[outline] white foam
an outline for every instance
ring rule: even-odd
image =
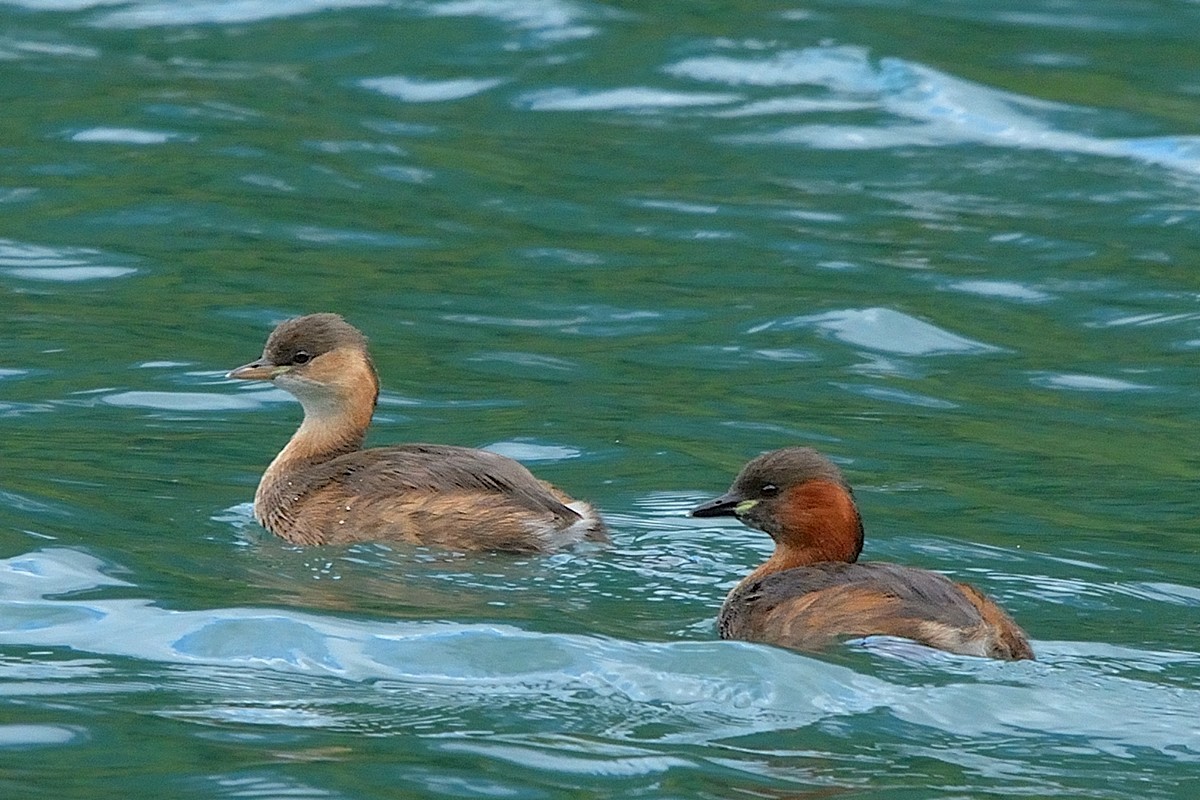
[[[424,184],[434,179],[436,175],[435,171],[417,167],[398,165],[382,165],[372,169],[373,173],[386,179],[408,184]]]
[[[1012,281],[988,280],[965,280],[952,283],[948,287],[954,290],[982,296],[1029,302],[1039,302],[1047,300],[1052,296],[1047,293],[1037,290]]]
[[[42,56],[80,58],[90,59],[99,57],[100,51],[96,48],[58,43],[4,39],[0,39],[0,58],[9,59],[17,59],[29,56]]]
[[[73,267],[17,268],[6,270],[12,276],[29,280],[74,282],[124,277],[136,273],[137,269],[124,267],[80,266]]]
[[[1130,159],[1200,174],[1200,136],[1174,136],[1131,138],[1104,138],[1057,128],[1045,118],[1047,113],[1082,115],[1087,110],[1025,96],[965,80],[926,66],[896,58],[882,58],[875,65],[864,47],[824,46],[777,53],[767,58],[718,55],[686,59],[664,68],[673,76],[731,86],[793,87],[806,86],[826,92],[824,97],[760,99],[723,115],[778,113],[793,103],[796,113],[836,110],[806,103],[849,103],[854,109],[875,108],[894,117],[895,121],[876,124],[802,124],[775,131],[734,137],[735,142],[801,144],[820,149],[882,149],[906,146],[939,146],[966,143],[1021,149],[1036,149]]]
[[[1156,387],[1148,385],[1102,376],[1081,374],[1045,373],[1033,377],[1031,381],[1036,385],[1046,388],[1076,391],[1108,392],[1148,391]]]
[[[109,263],[98,264],[97,261],[113,262],[121,260],[92,248],[52,247],[4,239],[0,239],[0,272],[13,277],[25,280],[71,282],[119,278],[128,276],[137,272],[136,268],[129,266],[120,266]]]
[[[82,731],[67,726],[22,724],[0,724],[0,749],[12,748],[21,749],[43,746],[57,746],[67,744],[82,737]]]
[[[518,104],[535,111],[644,111],[662,109],[722,105],[737,101],[741,95],[721,93],[673,92],[650,87],[626,87],[616,89],[587,92],[568,88],[550,89],[525,94],[518,100]]]
[[[358,83],[362,87],[408,102],[418,103],[431,102],[442,102],[461,99],[482,93],[503,83],[504,79],[474,79],[430,80],[418,79],[402,76],[386,76],[382,77],[361,79]]]
[[[130,128],[104,127],[96,127],[79,131],[70,136],[70,141],[96,143],[114,143],[144,145],[161,144],[185,138],[180,134],[167,131],[158,131]]]
[[[665,72],[673,76],[703,81],[717,82],[733,86],[797,86],[806,85],[826,88],[836,92],[878,92],[879,82],[875,71],[869,62],[867,48],[848,46],[838,46],[779,52],[768,58],[739,58],[727,56],[709,56],[686,59],[664,68]]]
[[[640,642],[574,634],[530,632],[508,625],[425,622],[312,613],[283,608],[178,609],[129,595],[135,585],[108,574],[119,568],[77,550],[53,547],[0,560],[0,643],[21,647],[60,648],[94,656],[128,658],[176,667],[153,681],[110,681],[94,657],[47,661],[32,681],[24,663],[0,663],[0,693],[6,697],[63,695],[104,689],[174,696],[172,680],[186,686],[188,702],[166,706],[160,713],[181,718],[301,729],[355,726],[332,704],[312,704],[313,691],[335,693],[358,706],[368,702],[374,719],[405,720],[432,712],[469,718],[480,726],[527,711],[533,702],[546,720],[585,719],[608,735],[547,768],[572,773],[650,775],[675,765],[670,759],[640,758],[632,745],[649,726],[657,729],[655,742],[678,745],[726,742],[732,737],[800,729],[862,715],[890,715],[900,722],[955,737],[994,738],[1037,745],[1048,734],[1079,739],[1081,745],[1115,751],[1145,747],[1169,759],[1188,760],[1200,749],[1200,732],[1192,722],[1200,690],[1123,674],[1119,665],[1137,663],[1148,671],[1194,664],[1198,656],[1078,642],[1036,642],[1041,662],[1001,663],[906,647],[900,655],[929,677],[896,682],[774,647],[717,641]],[[524,762],[532,753],[492,736],[496,749],[478,754]],[[70,729],[39,725],[32,738],[49,746],[69,739]],[[90,591],[105,586],[124,587],[117,598]],[[615,761],[605,766],[588,753]],[[558,758],[571,748],[553,747]]]
[[[857,111],[874,107],[874,103],[847,100],[827,99],[817,99],[805,97],[789,97],[753,102],[737,108],[714,113],[714,116],[731,118],[755,116],[808,114],[850,111]]]
[[[946,410],[958,408],[958,404],[947,400],[891,387],[858,384],[834,383],[839,388],[866,397],[883,401],[919,407]]]
[[[80,2],[74,5],[79,9],[102,5],[124,5],[121,9],[104,13],[95,20],[97,27],[136,28],[214,23],[219,24],[243,23],[298,16],[333,10],[385,5],[387,0],[190,0],[186,3],[175,0],[143,0],[131,3],[112,3],[107,0],[99,0],[90,3]]]
[[[257,400],[244,395],[227,395],[211,393],[184,392],[126,391],[105,396],[100,400],[107,405],[126,408],[143,408],[177,412],[204,412],[238,410],[246,410],[259,407]]]
[[[595,28],[585,22],[590,15],[582,6],[560,0],[451,0],[451,2],[430,3],[425,6],[425,12],[431,16],[447,16],[454,17],[473,16],[493,19],[533,33],[540,39],[551,41],[564,41],[591,37],[597,32]]]
[[[842,310],[783,319],[756,326],[751,333],[774,328],[811,327],[826,333],[847,344],[887,353],[910,356],[999,352],[1000,348],[966,338],[900,312],[885,308],[867,308]]]
[[[44,11],[60,11],[73,12],[105,6],[122,5],[126,0],[7,0],[10,4],[33,10]]]

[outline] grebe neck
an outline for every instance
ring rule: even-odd
[[[278,383],[297,398],[305,409],[302,423],[268,468],[263,477],[263,483],[284,473],[321,463],[361,448],[377,402],[379,386],[373,367],[365,358],[342,359],[340,378],[317,384],[297,381],[287,385],[282,377]]]
[[[769,558],[745,578],[742,583],[784,570],[824,562],[854,563],[860,554],[863,542],[863,529],[860,514],[848,489],[832,481],[813,480],[791,488],[780,498],[779,509],[768,531],[777,545]]]

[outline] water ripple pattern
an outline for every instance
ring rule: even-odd
[[[824,0],[814,3],[619,3],[596,0],[6,0],[0,3],[0,309],[0,798],[77,800],[100,797],[696,799],[753,797],[1194,799],[1200,758],[1200,548],[1195,527],[1200,329],[1196,242],[1200,236],[1200,3],[1103,0]],[[602,512],[613,541],[543,557],[456,553],[384,542],[300,550],[262,530],[251,512],[257,482],[303,418],[295,398],[266,383],[227,380],[227,371],[253,360],[280,319],[315,311],[338,311],[366,333],[382,387],[366,445],[432,441],[499,452]],[[772,551],[771,538],[730,518],[691,519],[689,509],[723,492],[748,458],[790,444],[824,450],[852,483],[867,533],[862,559],[927,567],[985,590],[1029,632],[1038,661],[998,664],[873,636],[809,654],[717,639],[714,623],[724,596]]]
[[[11,645],[64,647],[86,656],[259,671],[252,684],[290,683],[294,674],[375,686],[379,706],[396,716],[387,724],[402,728],[407,715],[436,706],[443,715],[481,715],[497,726],[531,700],[557,708],[556,717],[582,716],[588,728],[600,723],[613,743],[694,744],[816,725],[825,720],[884,712],[899,721],[957,736],[1023,738],[1070,733],[1078,723],[1064,720],[1055,707],[1060,704],[1087,714],[1090,746],[1116,755],[1142,747],[1168,759],[1200,760],[1200,734],[1172,709],[1199,701],[1194,690],[1160,688],[1086,665],[1083,653],[1072,647],[1049,648],[1054,666],[1024,665],[1017,671],[952,658],[946,684],[907,686],[768,648],[729,643],[636,644],[583,636],[531,634],[502,626],[427,622],[369,623],[271,609],[231,608],[202,611],[167,611],[140,599],[74,601],[54,596],[126,584],[105,574],[103,563],[76,552],[49,548],[0,562],[5,621],[0,640]],[[241,692],[242,722],[335,729],[355,723],[334,713],[319,719],[295,715],[304,695],[259,705],[249,692]],[[76,677],[68,670],[51,670],[35,693],[75,692],[79,680],[104,675],[93,665]],[[226,720],[235,712],[227,697],[210,697],[211,714]],[[1167,668],[1175,660],[1168,654],[1144,653],[1139,657]],[[907,657],[936,663],[942,657],[912,646]],[[10,697],[34,688],[22,683],[5,691]],[[187,716],[197,720],[203,706],[192,705]],[[638,730],[653,723],[662,727],[652,734]],[[490,759],[506,756],[480,748]]]
[[[830,46],[776,54],[769,59],[743,58],[722,55],[687,59],[665,67],[668,74],[710,83],[824,90],[825,97],[764,99],[726,113],[739,116],[792,114],[818,112],[876,110],[905,123],[885,126],[842,125],[825,123],[789,125],[774,132],[741,136],[740,141],[786,143],[826,149],[868,149],[977,143],[991,146],[1036,149],[1133,159],[1191,173],[1200,172],[1200,136],[1105,139],[1056,128],[1045,117],[1083,116],[1086,109],[1066,107],[984,86],[917,64],[886,56],[875,61],[864,47]]]

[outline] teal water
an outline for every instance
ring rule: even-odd
[[[0,3],[0,305],[0,797],[541,798],[1193,798],[1200,794],[1200,550],[1196,522],[1197,355],[1200,350],[1200,4],[1179,1],[601,3],[558,0],[277,1],[29,0]],[[385,387],[371,442],[435,441],[499,449],[600,508],[612,526],[612,547],[538,558],[467,556],[381,546],[295,550],[262,532],[248,511],[257,477],[299,421],[299,407],[278,391],[224,380],[224,372],[255,357],[275,320],[309,311],[339,311],[370,335]],[[867,556],[939,569],[991,592],[1031,633],[1040,661],[1008,665],[932,653],[889,640],[852,643],[818,657],[714,639],[713,621],[724,592],[768,551],[766,537],[730,522],[686,518],[757,452],[789,444],[814,444],[838,460],[855,486],[867,525]]]

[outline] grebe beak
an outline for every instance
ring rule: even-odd
[[[261,358],[253,362],[241,366],[227,373],[226,378],[248,380],[272,380],[291,368],[287,366],[278,366],[265,359]]]
[[[693,517],[701,517],[736,516],[741,511],[746,510],[743,506],[747,503],[753,504],[754,501],[747,501],[739,492],[731,491],[700,505],[690,511],[689,515]]]

